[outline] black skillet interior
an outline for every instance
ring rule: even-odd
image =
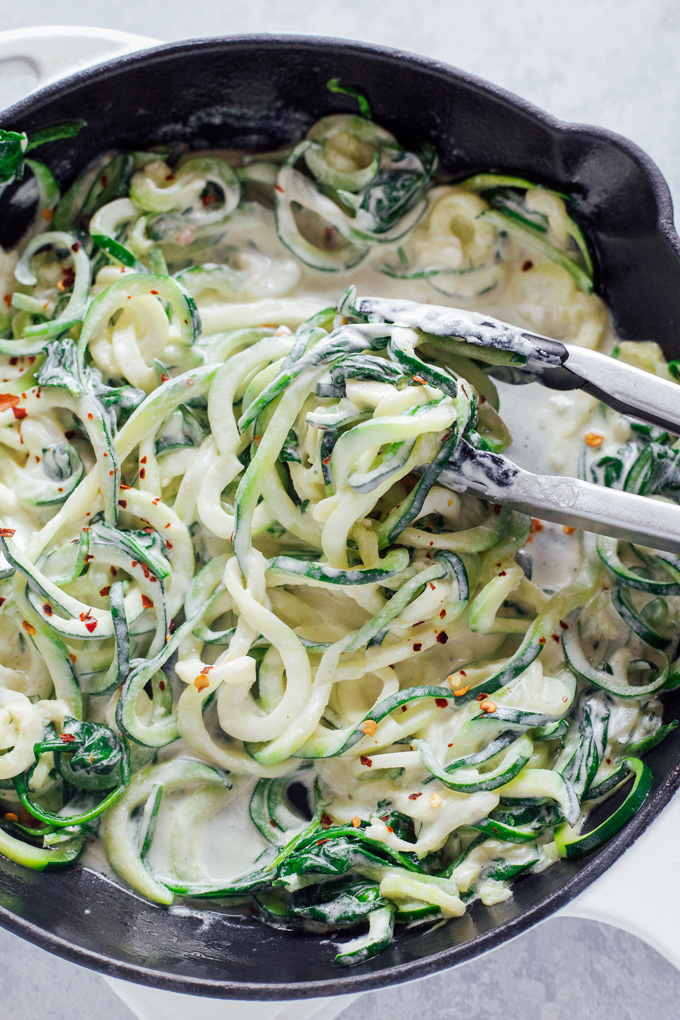
[[[367,92],[375,118],[405,141],[429,137],[438,149],[444,169],[461,175],[486,169],[511,171],[574,193],[577,212],[596,250],[598,289],[611,308],[621,337],[659,340],[669,357],[680,357],[680,243],[673,229],[671,203],[665,183],[655,165],[629,142],[600,130],[561,124],[520,100],[455,70],[401,53],[339,41],[304,38],[248,37],[173,45],[119,60],[46,89],[2,114],[0,126],[28,131],[69,119],[85,119],[86,126],[76,140],[59,142],[40,151],[63,185],[102,150],[180,139],[196,147],[268,148],[298,139],[319,115],[350,108],[347,98],[327,92],[327,79],[337,76]],[[136,981],[182,991],[233,998],[273,999],[337,994],[382,986],[433,972],[488,950],[552,913],[597,877],[651,822],[680,783],[680,728],[647,757],[656,775],[652,795],[633,821],[596,855],[582,864],[562,863],[517,883],[513,899],[489,909],[477,903],[462,919],[436,928],[402,930],[391,948],[373,960],[346,972],[333,967],[333,946],[320,936],[271,930],[249,916],[226,914],[207,903],[208,913],[156,908],[85,868],[49,875],[36,874],[0,858],[0,923],[45,948],[86,965]],[[26,222],[26,208],[4,198],[0,230],[0,244],[13,244]],[[677,698],[668,703],[666,719],[679,715]]]

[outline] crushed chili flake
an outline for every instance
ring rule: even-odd
[[[117,576],[117,569],[113,566],[112,565],[109,569],[109,573],[110,572],[112,576]]]
[[[23,408],[17,407],[12,407],[12,411],[15,419],[20,420],[24,419],[27,415],[27,411]]]
[[[332,820],[328,814],[324,812],[321,816],[321,823],[322,827],[326,828],[332,826]]]
[[[374,736],[377,730],[377,723],[373,720],[368,719],[363,722],[360,727],[361,731],[365,734],[369,736]]]
[[[422,648],[422,643],[414,643],[413,646],[413,651],[415,652],[419,652]]]
[[[77,660],[77,658],[75,654],[71,653],[69,653],[69,659],[73,665]]]
[[[353,827],[358,828],[361,824],[361,820],[359,816],[354,816],[352,819],[352,823]]]
[[[502,577],[506,576],[507,572],[504,570],[503,570],[498,573],[499,578],[500,577]]]
[[[365,755],[361,755],[360,760],[361,764],[366,767],[372,767],[373,762],[371,758]]]
[[[77,241],[71,245],[71,251],[75,253],[77,253],[80,249],[82,247],[81,242]]]
[[[11,307],[12,298],[11,294],[5,294],[4,297],[4,301],[7,307]]]
[[[546,638],[543,636],[539,638],[538,643],[542,645],[546,643]]]
[[[34,636],[36,632],[35,627],[27,621],[23,620],[22,625],[23,627],[29,635]]]
[[[589,447],[593,448],[598,447],[602,445],[604,441],[604,436],[593,432],[588,432],[584,438],[585,444]]]
[[[418,793],[413,793],[409,795],[409,800],[416,800],[422,796],[422,792],[416,792]]]
[[[494,702],[489,700],[486,700],[480,703],[480,709],[484,712],[488,714],[495,712],[497,708],[497,706]]]
[[[573,534],[576,530],[576,528],[569,526],[563,526],[563,532],[568,535],[569,535]]]
[[[445,698],[435,698],[435,705],[440,708],[444,708],[448,707],[448,700]]]
[[[145,609],[149,609],[154,607],[154,603],[146,594],[142,594],[141,598],[142,604]]]
[[[436,638],[437,642],[443,645],[448,642],[448,635],[444,630],[438,633]]]
[[[532,269],[533,267],[533,261],[526,259],[522,265],[522,272],[526,272]]]
[[[18,395],[6,393],[7,394],[0,394],[0,411],[6,410],[19,404],[19,399]]]
[[[96,619],[91,618],[85,621],[85,626],[87,630],[92,634],[97,627],[98,623]]]
[[[454,691],[454,697],[458,697],[462,696],[471,690],[470,685],[458,688]]]
[[[102,597],[107,597],[110,593],[110,586],[105,586],[99,591],[99,595]]]
[[[158,290],[152,289],[151,291],[150,289],[150,294],[156,296],[159,294]]]
[[[75,735],[68,733],[62,733],[59,739],[64,743],[69,744],[75,742]]]
[[[203,690],[208,687],[210,682],[208,678],[204,674],[200,674],[194,678],[194,685],[199,692]]]
[[[440,612],[440,619],[444,619],[446,617],[447,613],[448,612],[444,609],[443,608]]]
[[[565,631],[569,629],[568,625],[565,621],[561,620],[559,622],[560,627]]]
[[[532,518],[531,522],[531,526],[530,530],[532,534],[539,533],[545,529],[545,525],[540,519],[536,518]]]
[[[46,616],[51,617],[54,613],[53,607],[48,603],[43,603],[42,608],[43,612]]]
[[[558,635],[554,634],[551,635],[553,641],[557,643],[559,643],[560,639]]]
[[[485,700],[488,698],[488,694],[484,692],[482,692],[476,696],[476,700],[480,702]]]
[[[8,538],[12,538],[15,534],[16,529],[8,528],[0,528],[0,537]]]
[[[0,607],[2,607],[6,601],[6,598],[4,597],[0,597]]]
[[[158,683],[159,690],[164,691],[165,691],[166,687],[165,681],[161,680]]]
[[[3,814],[6,821],[13,822],[18,822],[18,816],[13,812],[8,811]]]
[[[330,839],[326,838],[324,839],[323,839],[316,841],[318,846],[320,846],[330,841],[328,840]]]
[[[118,504],[121,508],[126,509],[127,507],[127,503],[125,500],[119,499]]]

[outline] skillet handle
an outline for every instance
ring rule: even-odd
[[[73,26],[42,26],[34,28],[21,28],[0,33],[0,79],[13,78],[33,78],[35,82],[27,91],[33,91],[80,70],[111,58],[157,45],[159,41],[148,37],[108,29]]]
[[[680,915],[680,790],[675,795],[640,838],[615,861],[602,876],[556,915],[577,917],[610,924],[641,938],[680,969],[680,933],[677,920]]]

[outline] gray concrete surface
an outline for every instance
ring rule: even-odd
[[[331,4],[312,0],[249,0],[245,3],[202,0],[170,5],[159,0],[91,0],[86,4],[72,0],[0,0],[0,30],[43,24],[91,24],[167,39],[256,32],[283,32],[350,37],[422,53],[461,67],[520,94],[564,119],[601,125],[625,134],[647,150],[664,172],[676,197],[680,196],[680,82],[676,70],[680,41],[680,4],[675,0],[573,0],[567,5],[548,0],[516,0],[512,5],[489,0],[389,0],[336,0]],[[483,959],[425,981],[369,994],[343,1014],[343,1020],[359,1015],[376,1020],[411,1020],[415,1015],[435,1020],[587,1020],[605,1014],[617,1020],[676,1020],[680,1015],[680,972],[632,936],[593,922],[556,918]],[[0,1020],[92,1020],[133,1020],[132,1014],[97,975],[49,955],[0,930]]]

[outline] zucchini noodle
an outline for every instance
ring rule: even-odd
[[[483,173],[456,183],[440,175],[431,145],[409,148],[371,119],[367,99],[333,79],[328,88],[358,100],[360,112],[327,115],[286,151],[188,153],[176,147],[103,155],[61,195],[48,168],[23,154],[78,129],[65,124],[36,139],[4,131],[0,181],[10,185],[27,169],[38,180],[38,217],[19,248],[0,260],[5,299],[0,322],[0,854],[36,871],[69,866],[94,842],[86,858],[161,907],[185,896],[253,906],[265,924],[324,932],[364,927],[337,950],[338,965],[357,965],[387,947],[397,926],[460,917],[477,898],[489,906],[509,897],[515,878],[596,848],[630,819],[650,789],[651,771],[640,757],[669,733],[657,695],[679,682],[673,666],[680,602],[680,559],[605,539],[571,536],[571,572],[532,582],[529,552],[557,541],[538,521],[440,488],[437,478],[460,441],[499,453],[511,444],[488,365],[472,345],[358,315],[355,290],[427,300],[437,292],[490,309],[496,299],[528,326],[590,346],[607,343],[607,311],[593,291],[591,255],[566,195],[517,177]],[[676,438],[633,424],[582,395],[559,396],[569,407],[584,474],[600,484],[678,500],[680,454]],[[614,353],[668,373],[655,345],[621,345]],[[594,829],[587,820],[592,808],[620,789],[625,795]]]

